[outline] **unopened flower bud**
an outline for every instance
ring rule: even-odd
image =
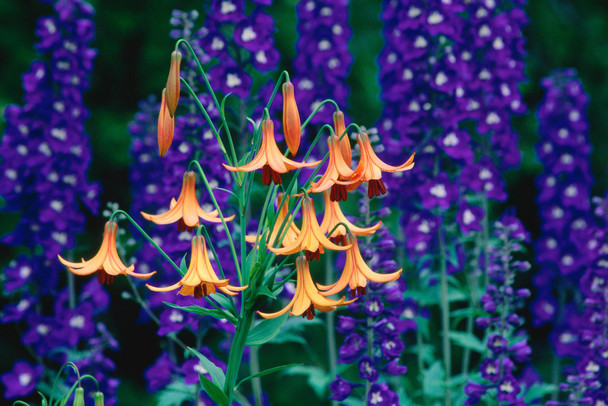
[[[173,117],[175,113],[178,104],[180,92],[181,83],[180,82],[180,67],[182,58],[182,54],[178,51],[173,51],[171,55],[171,62],[169,74],[166,85],[167,101],[167,105],[169,112],[170,116]]]
[[[75,391],[73,406],[85,406],[84,394],[84,390],[82,387],[78,387]]]
[[[334,129],[336,136],[340,137],[340,151],[343,158],[346,164],[350,166],[352,162],[352,153],[351,146],[348,134],[345,134],[346,128],[345,129],[344,115],[342,111],[339,110],[333,113]]]
[[[97,406],[104,406],[104,396],[102,392],[96,392],[94,395],[94,405]]]
[[[282,84],[283,102],[283,128],[287,145],[288,148],[292,156],[295,156],[299,148],[301,132],[301,125],[300,118],[295,98],[293,84],[289,81]]]
[[[167,152],[171,145],[173,139],[174,133],[174,117],[171,116],[169,109],[167,105],[166,94],[167,93],[166,89],[163,89],[162,98],[158,121],[158,140],[159,154],[161,157]]]

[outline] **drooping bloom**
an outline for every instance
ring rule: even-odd
[[[347,186],[361,183],[357,183],[362,176],[362,173],[355,177],[353,171],[343,157],[342,154],[341,142],[338,135],[330,135],[327,140],[329,148],[329,153],[328,164],[325,172],[319,180],[311,183],[312,187],[310,191],[314,193],[319,193],[331,188],[330,200],[337,201],[347,200]]]
[[[174,117],[175,112],[178,104],[180,92],[181,83],[180,82],[180,68],[182,57],[182,53],[176,50],[172,52],[171,57],[171,62],[170,69],[166,85],[167,101],[167,106],[171,117]]]
[[[302,204],[302,223],[301,230],[296,240],[291,244],[282,248],[274,248],[268,243],[269,250],[279,255],[289,255],[301,251],[305,251],[305,255],[307,260],[319,259],[320,254],[324,253],[324,248],[328,248],[332,250],[338,250],[342,251],[350,248],[350,245],[344,246],[339,246],[330,241],[323,233],[320,228],[315,212],[313,200],[309,197],[304,197]]]
[[[198,299],[211,293],[215,293],[217,289],[226,294],[233,296],[238,294],[237,292],[245,289],[249,286],[237,287],[228,284],[229,279],[219,279],[214,270],[211,264],[208,253],[205,240],[203,236],[197,235],[192,240],[191,260],[187,271],[181,280],[173,285],[162,288],[156,287],[146,284],[150,290],[158,292],[165,292],[174,290],[181,287],[178,293],[185,296],[192,295]]]
[[[274,135],[274,125],[271,119],[264,119],[262,122],[262,140],[260,148],[256,156],[247,164],[243,166],[237,167],[230,166],[223,164],[226,169],[233,172],[237,171],[250,172],[262,168],[263,170],[262,179],[264,185],[269,185],[271,181],[278,185],[282,183],[280,174],[288,172],[288,171],[305,167],[313,167],[321,163],[319,161],[308,163],[299,163],[283,156],[276,143]]]
[[[392,166],[387,164],[380,160],[373,150],[368,135],[363,132],[357,135],[357,143],[359,144],[361,155],[359,163],[357,167],[354,171],[354,177],[361,180],[348,188],[351,190],[362,182],[368,182],[368,195],[370,198],[382,195],[386,193],[386,188],[382,180],[382,172],[398,172],[410,170],[414,167],[414,159],[415,153],[411,155],[407,161],[401,165],[397,166]]]
[[[283,127],[285,135],[285,139],[288,148],[292,156],[295,156],[299,148],[301,132],[301,125],[300,118],[295,98],[293,84],[288,81],[282,85],[283,101]]]
[[[346,133],[346,129],[344,119],[344,113],[339,110],[333,113],[334,130],[335,134],[339,137],[340,141],[340,151],[343,159],[349,168],[352,161],[352,152],[349,137]]]
[[[357,236],[368,236],[374,234],[382,224],[382,220],[370,227],[364,227],[364,228],[356,226],[347,219],[342,211],[338,202],[331,200],[329,191],[325,190],[324,194],[325,209],[324,216],[320,228],[321,232],[325,234],[329,233],[338,223],[343,223],[347,225],[351,233]],[[337,243],[346,241],[344,239],[347,233],[346,229],[342,226],[335,229],[328,237],[330,240]]]
[[[338,281],[328,286],[317,284],[318,288],[325,291],[320,294],[327,296],[337,293],[349,285],[351,290],[351,295],[353,296],[366,294],[367,281],[382,283],[396,280],[401,274],[402,268],[392,273],[384,274],[379,274],[371,270],[362,258],[356,238],[353,234],[346,234],[345,241],[349,247],[343,272]]]
[[[277,205],[281,207],[280,211],[277,214],[272,231],[267,240],[268,245],[274,246],[277,242],[277,238],[280,231],[283,236],[281,243],[284,247],[292,245],[296,240],[300,232],[300,231],[292,219],[292,215],[288,217],[289,209],[287,201],[281,205],[283,197],[283,193],[279,193],[277,196]],[[246,236],[245,240],[250,243],[255,243],[258,238],[252,235],[253,236]],[[281,228],[286,217],[287,219],[282,231]]]
[[[178,200],[172,199],[169,211],[157,215],[153,215],[141,212],[143,217],[158,224],[168,224],[178,222],[178,229],[181,231],[187,230],[191,232],[194,227],[199,227],[199,217],[205,221],[213,223],[221,223],[221,219],[218,215],[217,209],[210,212],[205,212],[199,204],[195,192],[195,184],[196,176],[194,171],[188,171],[184,173],[182,188]],[[234,215],[224,218],[224,220],[229,221],[233,219]]]
[[[265,318],[276,318],[290,311],[289,315],[303,316],[310,320],[314,318],[315,310],[326,312],[336,309],[337,306],[344,306],[352,303],[355,299],[345,301],[344,297],[336,301],[322,296],[316,288],[311,276],[307,259],[303,256],[299,256],[296,260],[296,269],[297,273],[296,286],[296,290],[292,299],[286,307],[279,311],[274,313],[265,313],[258,311],[259,315]]]
[[[167,103],[166,89],[163,89],[162,98],[158,119],[158,128],[157,133],[159,153],[160,157],[164,156],[169,149],[173,140],[174,134],[175,121],[171,113]]]
[[[58,255],[59,260],[63,265],[67,266],[68,270],[77,275],[88,275],[97,272],[98,280],[100,284],[108,284],[112,283],[115,276],[121,274],[125,274],[142,279],[148,278],[156,272],[141,274],[133,272],[134,265],[126,266],[119,257],[116,246],[117,222],[109,221],[105,224],[102,244],[97,254],[91,259],[87,261],[83,259],[81,263],[67,261]]]

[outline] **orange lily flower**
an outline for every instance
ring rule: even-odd
[[[358,182],[359,178],[353,177],[354,172],[345,161],[341,152],[341,142],[336,134],[328,136],[329,156],[328,165],[325,172],[319,180],[311,183],[312,187],[310,191],[314,193],[319,193],[331,188],[331,193],[330,197],[332,201],[339,201],[347,199],[347,186],[351,185]]]
[[[357,236],[368,236],[374,234],[377,229],[382,225],[382,220],[370,227],[364,228],[358,227],[352,224],[345,216],[340,207],[338,202],[331,200],[330,193],[326,190],[324,194],[325,207],[324,216],[320,227],[321,233],[326,234],[334,228],[340,222],[347,225],[351,233]],[[343,226],[339,226],[328,237],[332,242],[345,244],[345,237],[347,233]]]
[[[233,172],[237,171],[250,172],[262,168],[263,170],[262,179],[264,185],[269,185],[271,181],[278,185],[282,183],[280,174],[285,173],[290,170],[298,169],[304,167],[313,167],[321,163],[319,161],[308,163],[299,163],[283,156],[276,143],[274,135],[274,126],[271,119],[264,119],[262,122],[262,140],[260,148],[256,156],[247,164],[243,166],[237,167],[230,166],[223,164],[226,169]]]
[[[304,197],[302,204],[302,218],[303,218],[301,230],[295,241],[291,244],[282,248],[274,248],[269,244],[267,244],[269,250],[279,255],[289,255],[301,251],[305,251],[306,260],[318,260],[320,255],[324,253],[324,248],[342,251],[350,248],[350,245],[346,246],[339,246],[330,241],[323,233],[320,228],[315,212],[313,200],[309,197]]]
[[[352,160],[352,152],[349,138],[348,134],[345,134],[346,129],[344,120],[344,116],[343,112],[338,110],[333,115],[334,129],[335,133],[340,139],[340,150],[343,158],[347,166],[350,167]]]
[[[300,316],[301,315],[309,320],[313,319],[315,314],[315,310],[326,312],[336,309],[337,306],[344,306],[352,303],[355,299],[345,301],[344,297],[336,301],[322,296],[315,286],[310,273],[308,262],[304,256],[299,256],[296,260],[296,268],[297,272],[296,283],[296,290],[292,299],[286,307],[279,311],[274,313],[265,313],[258,311],[259,316],[267,319],[279,317],[290,310],[290,315]]]
[[[288,216],[289,210],[287,202],[281,207],[281,211],[277,214],[273,229],[267,241],[269,245],[274,245],[277,241],[279,231],[284,220]],[[281,232],[285,234],[282,241],[282,246],[289,246],[295,242],[300,232],[298,228],[292,220],[292,216],[289,216],[287,222],[291,222],[285,232],[285,226]],[[258,239],[258,236],[246,236],[245,239],[247,242],[255,244]],[[277,193],[277,205],[280,206],[283,198],[283,193]]]
[[[158,120],[157,133],[159,153],[160,157],[164,156],[170,147],[174,136],[174,118],[171,114],[166,102],[166,89],[163,88],[161,105]]]
[[[180,66],[182,58],[182,53],[176,50],[171,53],[171,60],[170,69],[166,85],[167,93],[167,106],[171,117],[174,117],[175,112],[178,104],[180,93],[180,89],[181,85],[180,80]]]
[[[116,245],[117,223],[108,220],[105,225],[102,243],[100,248],[96,255],[91,259],[86,262],[83,258],[81,263],[68,261],[64,259],[58,254],[59,261],[68,268],[69,271],[77,275],[88,275],[97,272],[98,280],[100,284],[109,284],[113,282],[115,276],[121,274],[125,274],[142,279],[148,278],[156,272],[141,274],[133,272],[134,265],[126,266],[122,261],[118,255]]]
[[[342,290],[349,284],[352,296],[361,295],[365,295],[366,291],[367,281],[382,283],[395,280],[401,275],[402,269],[392,273],[386,274],[379,274],[372,271],[365,262],[361,255],[355,235],[349,234],[346,237],[346,242],[352,246],[347,252],[346,262],[341,276],[338,281],[328,286],[317,284],[317,287],[321,290],[325,290],[325,292],[321,292],[322,295],[327,296],[334,294]]]
[[[228,284],[229,279],[219,279],[211,265],[204,237],[197,234],[192,240],[191,260],[187,271],[180,281],[173,285],[162,288],[156,287],[146,284],[149,289],[156,292],[165,292],[174,290],[181,287],[178,293],[185,296],[192,295],[198,299],[209,294],[216,292],[216,288],[226,294],[233,296],[238,294],[237,292],[246,289],[248,285],[241,287],[232,286]]]
[[[282,85],[283,101],[283,128],[288,149],[293,157],[295,156],[299,147],[301,132],[301,125],[300,118],[294,94],[294,87],[292,83],[288,81]]]
[[[199,217],[205,221],[213,223],[221,223],[221,217],[219,219],[217,209],[210,212],[205,212],[200,206],[196,197],[195,190],[195,184],[196,176],[194,171],[188,171],[184,173],[182,188],[177,202],[174,198],[171,201],[170,210],[162,214],[154,215],[141,212],[143,217],[158,224],[168,224],[178,222],[178,230],[182,231],[186,230],[190,231],[199,226]],[[232,220],[235,215],[225,218],[226,222]]]
[[[368,195],[370,198],[382,195],[386,193],[386,188],[382,180],[382,172],[398,172],[410,170],[414,167],[414,159],[415,153],[411,155],[407,161],[401,165],[397,166],[392,166],[385,163],[377,157],[372,147],[367,134],[363,132],[357,135],[357,141],[359,145],[361,153],[361,157],[358,165],[354,172],[354,177],[361,180],[357,184],[349,186],[348,190],[352,190],[362,182],[368,182]]]

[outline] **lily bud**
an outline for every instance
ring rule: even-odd
[[[163,89],[162,98],[158,121],[158,132],[157,130],[158,140],[159,154],[161,158],[166,153],[171,145],[173,139],[174,133],[174,117],[170,113],[168,106],[167,107],[166,89]]]
[[[292,156],[295,156],[299,147],[301,132],[301,124],[298,110],[295,99],[293,83],[289,82],[285,82],[282,86],[283,100],[283,127],[287,146]]]
[[[342,111],[339,110],[333,113],[334,129],[336,136],[341,137],[340,142],[340,151],[344,160],[346,164],[350,167],[352,160],[352,155],[350,142],[348,134],[342,136],[346,131],[344,119],[344,115]]]
[[[173,51],[171,55],[171,62],[169,74],[166,85],[167,95],[167,104],[170,116],[173,117],[175,113],[178,104],[180,92],[181,83],[180,82],[180,67],[182,58],[182,54],[178,51]]]
[[[73,406],[85,406],[84,394],[84,390],[82,387],[78,387],[75,391]]]
[[[96,392],[94,395],[94,406],[104,406],[104,396],[102,392]]]

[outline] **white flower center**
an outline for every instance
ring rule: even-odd
[[[465,225],[469,225],[474,222],[476,218],[470,209],[466,209],[463,215],[463,221]]]
[[[75,328],[81,329],[83,328],[85,324],[85,320],[84,316],[80,315],[78,315],[73,317],[72,317],[69,322],[70,327]]]
[[[227,76],[226,83],[228,87],[233,88],[241,85],[242,81],[237,74],[228,74]]]
[[[31,374],[27,373],[21,373],[23,374],[19,374],[18,379],[20,385],[24,387],[30,384],[32,378]]]
[[[169,317],[169,320],[174,323],[179,323],[183,322],[183,314],[180,312],[173,310],[175,311],[172,311]]]
[[[457,146],[459,144],[459,140],[455,133],[454,132],[450,132],[445,138],[444,136],[443,142],[444,146],[449,147]]]
[[[246,27],[243,31],[241,35],[241,39],[245,42],[248,42],[255,39],[257,36],[257,34],[255,32],[252,27]]]
[[[235,11],[236,9],[236,5],[229,1],[223,1],[221,4],[221,8],[220,12],[223,14],[227,14]]]
[[[436,184],[430,189],[430,193],[434,196],[438,198],[444,198],[447,196],[447,192],[444,184]]]

